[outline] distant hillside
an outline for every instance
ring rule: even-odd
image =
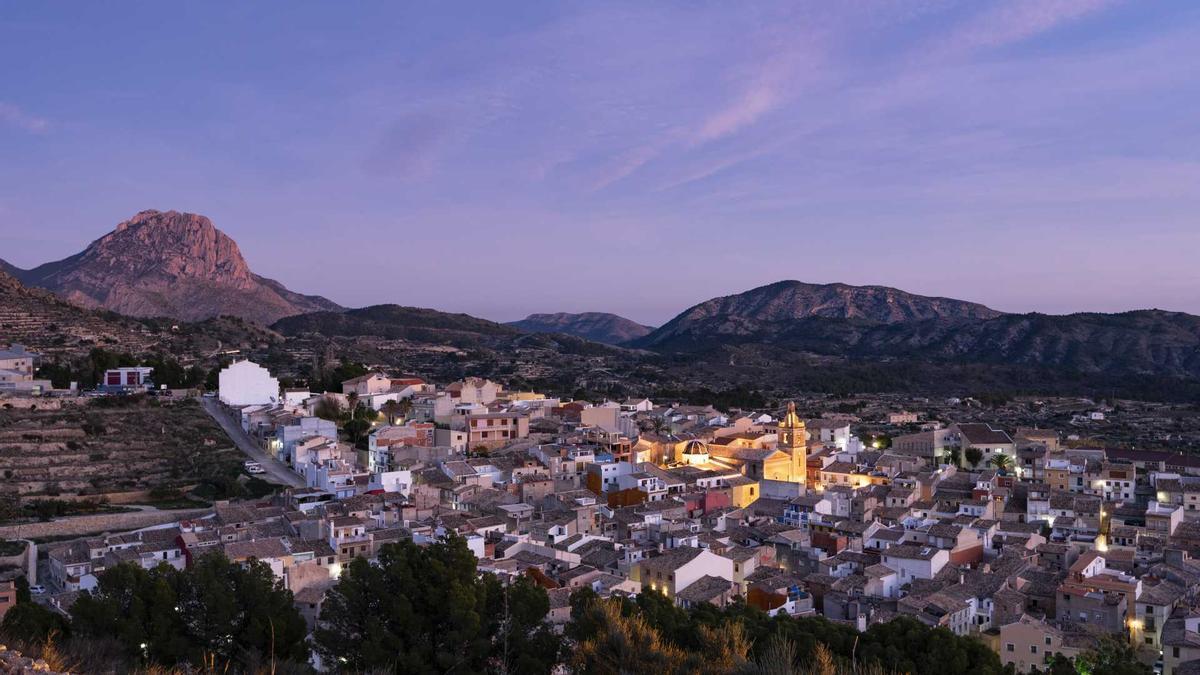
[[[646,336],[633,343],[638,346],[657,349],[677,349],[687,345],[706,346],[714,340],[749,341],[768,339],[777,332],[786,331],[793,322],[807,318],[848,319],[880,323],[893,323],[927,319],[988,319],[998,317],[1001,313],[980,304],[946,298],[921,296],[886,287],[837,284],[816,285],[795,281],[782,281],[734,295],[716,298],[693,306]]]
[[[128,351],[140,351],[159,345],[165,338],[137,320],[105,312],[87,310],[74,305],[45,290],[26,287],[7,272],[0,271],[0,344],[20,343],[37,352],[48,355],[79,355],[96,346],[120,345]]]
[[[130,316],[145,317],[162,316],[191,321],[223,315],[237,316],[266,324],[285,316],[314,311],[342,309],[323,297],[303,295],[289,290],[275,281],[252,274],[236,243],[203,216],[172,211],[163,212],[147,210],[118,225],[114,231],[93,242],[81,253],[25,271],[0,261],[1,267],[28,286],[43,287],[80,306],[112,310]]]
[[[665,353],[715,354],[725,347],[762,345],[821,356],[842,357],[862,361],[895,360],[1013,365],[1059,368],[1081,373],[1130,374],[1200,378],[1200,316],[1151,310],[1109,314],[1084,313],[1060,316],[1000,313],[977,304],[941,298],[928,298],[879,287],[814,286],[795,282],[782,282],[737,295],[714,299],[694,307],[633,344]]]
[[[283,318],[272,325],[273,329],[286,336],[296,336],[308,333],[315,333],[330,337],[347,337],[368,336],[428,343],[442,343],[456,345],[472,344],[495,338],[515,337],[521,333],[516,329],[497,323],[463,314],[446,313],[431,309],[385,304],[338,312],[316,312]]]
[[[587,312],[585,313],[552,313],[532,314],[522,320],[511,322],[505,324],[519,330],[532,333],[561,333],[578,337],[597,342],[616,345],[643,337],[653,329],[612,313]]]

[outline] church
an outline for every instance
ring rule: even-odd
[[[733,438],[723,439],[721,443],[693,439],[665,444],[661,451],[661,465],[668,467],[685,465],[717,471],[736,469],[750,479],[805,484],[807,479],[807,434],[805,423],[797,414],[794,403],[789,403],[786,414],[779,424],[775,443],[768,442],[769,436],[756,439]]]

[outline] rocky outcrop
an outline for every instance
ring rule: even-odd
[[[252,273],[235,242],[202,215],[147,210],[118,225],[114,231],[93,242],[81,253],[28,270],[21,270],[6,264],[4,268],[25,284],[48,289],[75,304],[89,308],[101,308],[132,316],[163,316],[183,320],[200,320],[220,315],[231,315],[267,324],[286,316],[315,311],[340,310],[339,306],[325,298],[294,293],[277,282]]]
[[[546,313],[532,314],[524,319],[506,324],[522,331],[533,333],[561,333],[607,344],[620,344],[643,337],[653,329],[615,314],[596,312],[585,313]]]
[[[34,674],[43,675],[55,675],[57,671],[52,671],[49,666],[44,660],[25,657],[20,652],[7,649],[4,645],[0,645],[0,675],[30,675]]]

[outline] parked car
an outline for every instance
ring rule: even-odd
[[[29,588],[30,593],[36,595],[46,594],[46,588],[42,585],[38,584],[36,585],[31,585]]]
[[[246,461],[243,466],[247,472],[251,474],[260,474],[267,473],[265,469],[260,463],[253,461]]]

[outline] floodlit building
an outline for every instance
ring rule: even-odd
[[[227,405],[235,406],[267,404],[277,403],[280,398],[280,387],[278,379],[270,375],[267,369],[248,360],[233,363],[220,371],[218,378],[220,400]]]

